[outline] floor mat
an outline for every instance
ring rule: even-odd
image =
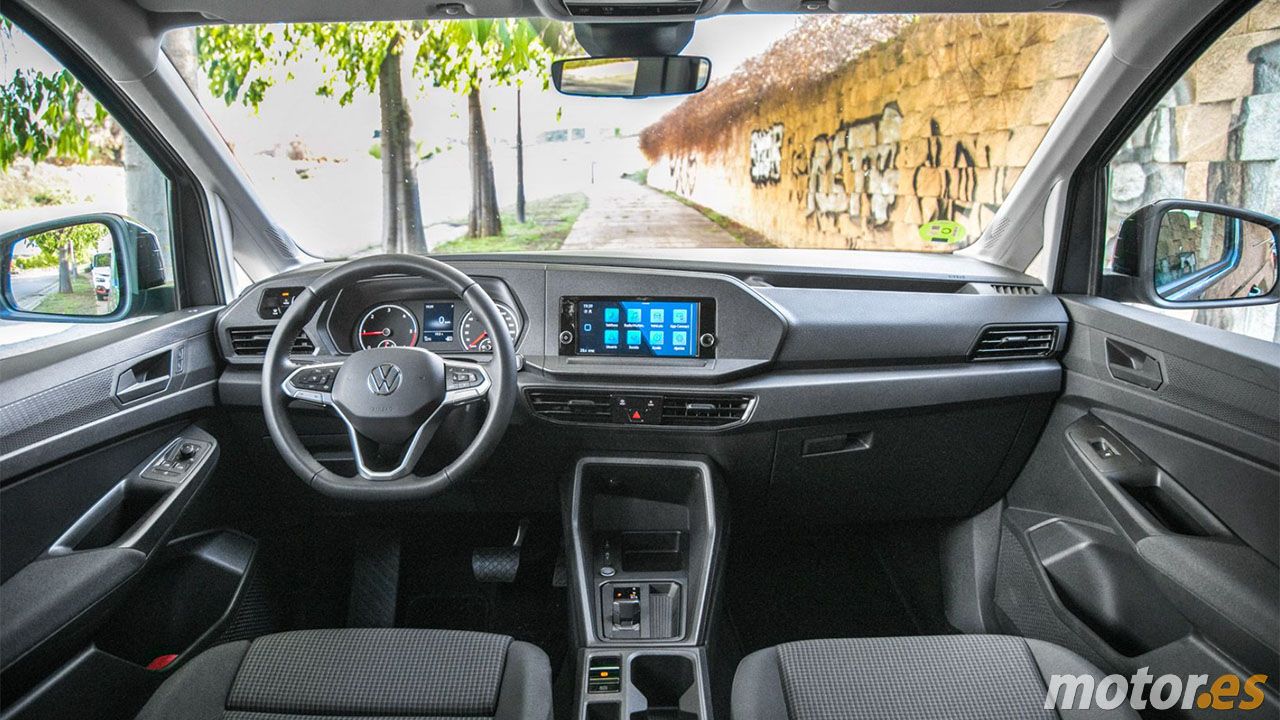
[[[499,546],[513,542],[519,518],[484,518],[483,522],[464,517],[447,519],[434,518],[428,527],[404,530],[397,618],[396,626],[470,630],[505,634],[540,646],[556,664],[568,654],[568,617],[566,588],[552,585],[560,548],[561,526],[557,517],[533,518],[524,543],[519,570],[513,583],[483,583],[476,581],[471,568],[471,548]]]
[[[745,653],[789,641],[822,638],[937,634],[954,632],[945,621],[941,603],[941,573],[936,528],[930,526],[884,529],[798,528],[793,525],[777,525],[736,538],[727,569],[726,586],[731,619]]]

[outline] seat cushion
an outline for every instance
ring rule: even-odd
[[[913,720],[1028,720],[1060,718],[1057,711],[1044,708],[1048,678],[1054,674],[1090,674],[1100,681],[1104,674],[1081,657],[1055,645],[1016,637],[988,635],[955,635],[947,636],[818,640],[789,643],[756,652],[742,660],[733,683],[732,709],[734,720]],[[1124,706],[1116,711],[1062,711],[1063,718],[1137,718],[1135,712]]]
[[[288,632],[213,648],[192,659],[163,684],[139,716],[139,720],[182,717],[203,720],[276,720],[364,718],[431,719],[452,718],[548,719],[551,713],[550,663],[539,648],[500,635],[455,631],[403,629],[358,629]]]

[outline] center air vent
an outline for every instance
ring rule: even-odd
[[[719,426],[732,424],[743,419],[751,402],[751,397],[738,395],[692,395],[664,395],[661,417],[661,425],[699,426]]]
[[[269,327],[259,327],[257,328],[233,328],[229,331],[233,352],[236,356],[245,357],[264,357],[275,328]],[[290,355],[310,355],[315,353],[315,346],[304,333],[300,332],[293,344],[290,351]]]
[[[976,361],[1048,357],[1055,352],[1060,327],[1056,325],[1004,325],[987,327],[983,330],[969,358]]]
[[[688,393],[665,393],[648,391],[620,392],[585,390],[529,389],[527,397],[534,414],[556,422],[580,424],[621,424],[678,427],[723,427],[733,425],[745,419],[753,398],[745,395],[731,395]]]
[[[527,396],[534,413],[548,419],[565,422],[586,423],[609,423],[611,416],[610,392],[584,391],[529,390]]]

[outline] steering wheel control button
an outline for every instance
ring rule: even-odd
[[[447,389],[452,392],[453,391],[479,387],[483,382],[483,378],[478,370],[473,370],[457,367],[450,367],[448,372]]]
[[[660,423],[662,411],[662,396],[642,396],[614,395],[611,399],[611,422],[618,424],[630,424],[635,425]]]
[[[292,379],[293,386],[301,390],[308,390],[324,392],[331,392],[337,372],[337,367],[325,367],[314,369],[305,368]]]

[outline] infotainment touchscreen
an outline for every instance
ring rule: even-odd
[[[562,354],[672,358],[712,357],[714,341],[714,303],[708,299],[642,298],[564,298],[562,302]]]

